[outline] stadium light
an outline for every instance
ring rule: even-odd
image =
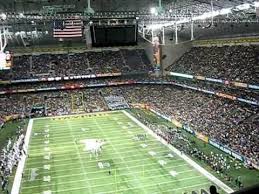
[[[150,13],[154,15],[158,14],[157,13],[157,9],[154,7],[153,6],[150,10]]]
[[[7,16],[5,13],[2,13],[0,16],[2,20],[6,20]]]
[[[242,11],[244,10],[251,9],[249,8],[253,5],[252,4],[246,3],[244,4],[242,4],[235,7],[228,8],[224,8],[220,10],[216,11],[208,12],[206,12],[201,15],[193,17],[192,19],[186,18],[176,21],[174,21],[162,24],[158,24],[154,25],[154,24],[148,26],[147,28],[152,29],[154,30],[159,29],[163,27],[167,27],[172,26],[176,24],[181,24],[191,22],[191,21],[204,20],[208,18],[215,17],[221,15],[226,15],[232,13],[232,10]],[[259,2],[254,2],[253,6],[254,5],[256,7],[258,6],[259,8]],[[153,11],[155,10],[153,9],[152,9]]]
[[[231,13],[231,11],[232,13],[231,8],[225,8],[219,11],[220,16],[221,15],[226,15]]]
[[[19,13],[19,18],[24,18],[24,14],[23,13]]]
[[[250,8],[250,4],[246,3],[244,4],[243,4],[236,6],[236,9],[241,11],[246,10]]]

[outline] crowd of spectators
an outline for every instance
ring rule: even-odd
[[[107,73],[116,73],[121,72],[125,73],[132,72],[146,72],[152,70],[151,64],[146,55],[145,51],[142,49],[135,49],[131,50],[127,49],[123,49],[121,50],[108,50],[92,51],[81,53],[52,54],[28,55],[18,56],[14,57],[13,66],[11,70],[0,71],[0,80],[7,80],[11,79],[14,80],[35,78],[50,77],[82,75],[96,74]]]
[[[192,48],[189,52],[185,53],[182,57],[169,67],[167,70],[174,72],[195,75],[199,75],[211,78],[229,80],[241,81],[241,82],[257,84],[259,83],[258,75],[259,71],[259,46],[224,46],[222,47],[196,47]]]

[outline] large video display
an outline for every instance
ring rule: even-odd
[[[137,43],[137,35],[136,26],[134,25],[128,25],[126,26],[91,26],[91,33],[93,46],[111,46],[130,45],[136,45]]]

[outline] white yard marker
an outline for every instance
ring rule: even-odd
[[[123,129],[127,129],[127,126],[122,126]]]
[[[51,178],[50,176],[44,176],[43,179],[44,182],[50,182]]]
[[[47,190],[49,191],[43,191],[43,193],[41,194],[51,194],[52,193],[51,190]]]
[[[159,160],[158,163],[162,166],[166,165],[167,163],[167,162],[163,160]]]
[[[175,177],[175,176],[179,174],[177,172],[172,170],[173,171],[170,171],[171,176]]]
[[[49,151],[51,149],[49,147],[45,147],[44,150],[45,151]]]
[[[98,162],[98,167],[101,169],[105,168],[104,167],[102,162]]]
[[[145,148],[149,146],[146,144],[140,144],[142,148]]]
[[[49,144],[49,140],[47,140],[43,142],[46,144]]]
[[[170,153],[167,155],[169,158],[174,158],[174,155]]]
[[[152,156],[155,156],[156,154],[156,152],[152,151],[147,152]]]
[[[47,134],[43,136],[46,138],[49,138],[49,134]]]
[[[49,133],[49,129],[45,129],[45,133]]]
[[[44,164],[43,169],[48,170],[50,170],[50,165],[45,165]]]
[[[46,160],[50,160],[51,154],[50,153],[46,153],[48,154],[44,155],[44,159]]]
[[[81,128],[81,131],[86,132],[84,131],[89,131],[91,129],[87,128]]]
[[[37,168],[33,168],[31,169],[30,180],[28,181],[34,181],[38,175],[37,173],[38,169]]]

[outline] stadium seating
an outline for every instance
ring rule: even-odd
[[[14,80],[36,78],[53,77],[64,76],[97,74],[108,73],[116,73],[121,72],[125,73],[136,72],[145,72],[150,71],[152,67],[143,49],[136,49],[132,50],[122,49],[124,50],[111,51],[113,50],[94,51],[82,53],[54,54],[28,55],[24,56],[20,56],[14,57],[14,64],[12,70],[0,71],[0,80]]]
[[[196,47],[192,48],[189,52],[185,53],[180,59],[170,66],[167,70],[169,71],[187,74],[196,75],[201,75],[206,77],[226,80],[230,80],[241,81],[241,82],[258,84],[259,82],[258,76],[259,68],[258,64],[259,58],[258,59],[259,47],[257,46],[226,46],[222,47]]]

